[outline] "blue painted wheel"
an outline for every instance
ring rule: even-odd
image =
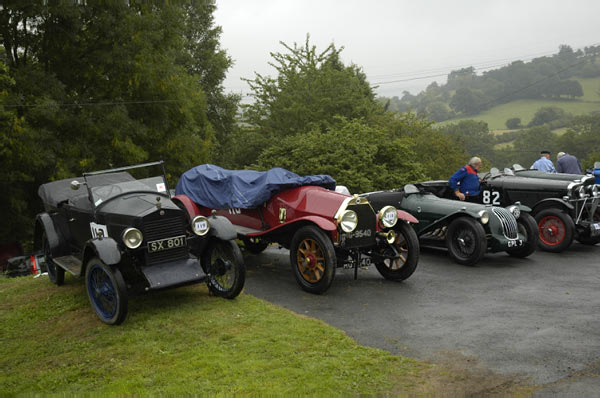
[[[128,305],[126,286],[122,276],[118,269],[109,267],[97,258],[92,258],[88,263],[86,269],[86,287],[89,299],[93,309],[102,322],[112,325],[117,325],[121,323],[125,320],[127,313],[127,303]]]

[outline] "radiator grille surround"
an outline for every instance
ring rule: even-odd
[[[495,207],[491,209],[500,221],[502,228],[504,236],[508,239],[518,239],[518,225],[517,221],[510,211],[506,209],[499,207]]]
[[[186,235],[186,227],[184,218],[180,215],[170,217],[165,217],[155,220],[144,220],[142,231],[144,238],[144,246],[147,246],[148,242],[185,235]],[[151,265],[190,258],[187,246],[175,248],[151,253],[146,252],[146,264]]]

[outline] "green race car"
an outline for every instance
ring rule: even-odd
[[[367,198],[376,211],[388,206],[392,206],[410,213],[420,221],[413,226],[422,245],[447,247],[451,257],[460,264],[473,265],[480,261],[486,252],[506,252],[513,257],[527,257],[535,251],[538,237],[536,221],[529,213],[531,209],[518,202],[506,208],[488,205],[444,199],[438,197],[417,185],[410,184],[401,189],[369,193],[360,195]]]

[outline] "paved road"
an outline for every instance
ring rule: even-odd
[[[431,249],[422,251],[417,272],[405,282],[397,283],[384,280],[374,268],[359,271],[359,280],[353,280],[353,271],[339,269],[331,288],[323,295],[307,294],[297,286],[290,268],[288,250],[272,247],[259,255],[247,255],[248,277],[245,292],[300,313],[317,318],[345,331],[362,345],[373,346],[410,357],[435,361],[453,357],[472,358],[477,366],[504,375],[525,377],[529,383],[546,385],[540,393],[583,394],[600,391],[600,248],[574,244],[569,251],[559,254],[539,252],[527,259],[515,259],[501,253],[488,255],[477,267],[460,266],[451,261],[445,252]]]

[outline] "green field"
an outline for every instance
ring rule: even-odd
[[[0,389],[3,394],[28,393],[84,393],[173,394],[243,395],[266,394],[277,396],[284,394],[333,396],[362,395],[396,395],[400,392],[417,393],[430,383],[421,373],[429,371],[432,366],[375,349],[360,346],[342,332],[317,320],[297,315],[282,308],[244,294],[233,301],[211,297],[203,284],[140,296],[130,300],[129,315],[124,324],[114,327],[104,325],[98,320],[90,307],[82,281],[68,277],[62,287],[53,286],[44,275],[37,279],[26,277],[12,279],[0,278]]]
[[[600,110],[600,78],[577,78],[584,90],[584,97],[579,100],[519,100],[497,106],[479,114],[467,117],[449,120],[439,123],[441,125],[455,123],[462,120],[470,119],[483,121],[487,123],[490,130],[506,130],[505,123],[507,119],[517,117],[521,118],[521,122],[524,126],[528,124],[537,110],[542,107],[547,107],[551,106],[558,107],[574,115],[580,115]]]

